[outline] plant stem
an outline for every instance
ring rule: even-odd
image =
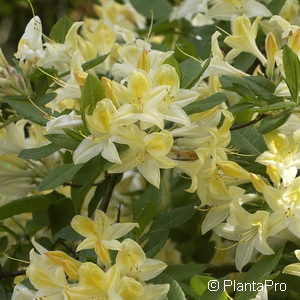
[[[258,114],[256,118],[249,122],[242,124],[233,126],[229,129],[232,131],[232,130],[236,130],[246,127],[250,126],[258,122],[267,116],[266,114]]]
[[[109,203],[113,192],[114,188],[118,182],[119,182],[122,177],[123,174],[122,173],[118,173],[116,174],[106,174],[106,177],[104,182],[105,186],[105,190],[104,195],[100,203],[99,208],[101,210],[104,212],[106,212],[108,208]]]

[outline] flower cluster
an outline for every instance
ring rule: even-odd
[[[33,16],[20,40],[13,65],[8,62],[0,50],[0,81],[1,113],[0,146],[0,187],[3,215],[0,208],[0,220],[19,214],[33,212],[31,225],[27,216],[18,224],[29,236],[41,237],[38,232],[44,227],[52,229],[42,234],[48,242],[50,250],[60,246],[61,235],[72,228],[83,238],[72,254],[72,243],[63,244],[65,251],[48,251],[33,239],[34,248],[30,253],[30,264],[26,271],[32,287],[24,282],[16,285],[11,299],[150,299],[165,299],[175,280],[147,282],[163,272],[167,265],[153,258],[164,245],[173,245],[168,236],[174,238],[178,232],[171,229],[190,220],[200,224],[202,234],[224,251],[235,247],[234,259],[228,255],[221,263],[233,262],[240,273],[250,261],[257,261],[261,255],[272,255],[286,243],[298,243],[300,236],[299,183],[300,154],[299,103],[300,81],[300,30],[298,15],[300,8],[298,1],[287,0],[273,16],[273,7],[268,1],[242,0],[211,1],[187,0],[172,8],[167,0],[163,1],[168,17],[160,23],[161,12],[145,17],[142,13],[145,8],[125,0],[122,4],[112,0],[101,0],[94,8],[94,16],[76,22],[64,17],[55,24],[48,38],[43,35],[41,18]],[[118,210],[118,217],[112,222],[105,212],[113,206]],[[283,269],[287,273],[299,275],[298,265],[293,264]],[[197,256],[192,251],[183,258],[184,262],[194,262]],[[211,261],[220,261],[219,248]],[[192,294],[200,293],[191,280]],[[179,204],[172,198],[180,198],[183,204]],[[202,57],[203,48],[209,54]],[[182,246],[182,254],[189,251]]]

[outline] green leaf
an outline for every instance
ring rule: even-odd
[[[73,176],[84,166],[83,164],[75,165],[72,163],[68,163],[70,164],[65,164],[57,167],[49,172],[49,173],[42,181],[39,186],[39,190],[42,191],[53,189],[72,179]]]
[[[177,281],[172,278],[169,276],[163,273],[150,281],[156,284],[169,284],[170,286],[169,291],[167,295],[167,298],[171,300],[186,300],[185,294],[184,293]]]
[[[163,197],[163,193],[162,189],[158,189],[152,185],[148,185],[148,186],[144,193],[138,199],[134,201],[133,206],[133,217],[134,221],[139,223],[139,228],[134,229],[134,233],[139,236],[143,233],[146,227],[152,220],[156,214]]]
[[[175,208],[169,211],[165,212],[164,212],[157,217],[154,221],[151,227],[150,231],[156,230],[159,229],[167,229],[175,227],[183,224],[190,220],[194,215],[196,213],[195,204],[191,204],[193,205],[188,205],[183,207]]]
[[[48,134],[44,136],[54,145],[60,148],[71,150],[75,150],[78,146],[80,143],[78,140],[73,138],[68,135],[62,134]]]
[[[269,116],[267,117],[262,120],[258,129],[260,133],[265,134],[279,127],[285,123],[291,114],[291,111],[289,110],[285,111],[283,111],[283,112],[274,116]]]
[[[25,119],[33,122],[43,126],[46,126],[47,121],[48,121],[44,113],[41,111],[25,98],[23,101],[19,100],[11,100],[6,98],[8,104],[21,116]],[[44,107],[40,108],[48,114],[51,115],[51,110],[47,108]]]
[[[245,154],[258,155],[265,151],[266,150],[266,146],[263,138],[261,134],[255,127],[251,126],[243,128],[242,128],[238,130],[235,130],[231,132],[231,146],[238,148],[241,153]]]
[[[203,72],[202,71],[202,67],[201,63],[194,59],[190,58],[180,63],[180,67],[182,76],[181,87],[184,88],[189,88],[193,86],[199,79]]]
[[[55,235],[55,238],[61,238],[65,240],[71,241],[75,241],[82,240],[83,238],[80,234],[75,231],[74,230],[71,226],[72,225],[67,225],[67,226],[58,231]]]
[[[181,80],[181,72],[179,64],[175,57],[173,55],[169,57],[164,61],[163,65],[164,64],[168,64],[174,67],[178,75],[180,82]]]
[[[100,156],[96,156],[84,165],[74,177],[71,184],[80,185],[82,186],[71,186],[71,198],[76,212],[79,213],[80,211],[85,197],[90,190],[93,184],[97,178],[101,173],[105,171],[105,170],[109,164]]]
[[[70,223],[75,214],[74,208],[72,203],[70,199],[66,198],[63,198],[51,204],[48,209],[48,215],[50,223],[50,227],[53,234],[57,233],[60,230],[66,226]]]
[[[286,45],[284,45],[283,50],[283,64],[285,75],[285,79],[293,100],[298,103],[298,98],[300,87],[300,62],[298,57],[297,54]]]
[[[86,71],[95,67],[105,61],[109,54],[109,53],[102,55],[95,58],[83,64],[82,65],[83,71]]]
[[[196,101],[192,103],[185,107],[184,106],[184,110],[187,114],[191,114],[206,111],[226,101],[227,100],[227,96],[225,94],[221,93],[217,93],[205,99]]]
[[[147,242],[143,248],[144,252],[145,252],[147,257],[154,257],[161,249],[164,245],[168,238],[169,230],[165,229],[160,229],[158,230],[153,231],[147,236],[149,237]]]
[[[255,104],[250,102],[241,102],[239,103],[238,103],[232,106],[230,106],[228,110],[234,114],[241,112],[242,112],[247,109],[251,108],[255,106]]]
[[[245,275],[242,281],[240,282],[245,283],[258,282],[256,283],[262,282],[267,279],[269,275],[273,272],[277,265],[281,257],[283,251],[283,247],[279,248],[274,255],[269,255],[265,256],[260,260],[254,264],[251,268]],[[249,291],[237,292],[234,298],[236,300],[247,300],[251,299],[255,297],[256,292],[248,290]]]
[[[49,37],[53,40],[59,43],[63,43],[65,42],[65,38],[67,34],[73,23],[67,16],[63,16],[55,23],[50,32]]]
[[[251,110],[254,112],[265,112],[269,111],[285,109],[285,108],[289,108],[297,106],[297,104],[293,102],[287,102],[281,101],[267,106],[261,107],[253,107]]]
[[[29,212],[46,211],[51,203],[54,201],[63,197],[65,197],[56,192],[52,192],[52,193],[45,195],[38,195],[22,198],[15,200],[13,200],[4,205],[3,204],[0,208],[0,220],[2,220],[22,213]]]
[[[89,201],[88,210],[88,216],[91,217],[94,213],[98,206],[101,200],[104,195],[106,188],[106,184],[107,183],[103,182],[99,184],[98,185],[92,198],[90,202]]]
[[[181,265],[171,265],[167,267],[164,271],[164,274],[166,274],[178,281],[189,281],[194,275],[203,273],[206,269],[205,265],[199,264],[183,264]]]
[[[81,109],[83,119],[85,119],[84,116],[85,116],[86,108],[89,107],[89,111],[93,111],[96,107],[96,103],[104,98],[105,98],[105,94],[103,86],[101,81],[95,76],[89,74],[86,80],[85,81],[81,98],[80,107],[80,111]]]
[[[166,0],[150,0],[152,1],[144,0],[130,0],[131,4],[135,7],[136,10],[149,19],[151,19],[151,18],[153,14],[153,19],[158,21],[161,22],[169,19],[169,14],[171,13],[172,7],[170,3]]]
[[[18,156],[24,159],[33,159],[38,160],[40,159],[48,156],[61,149],[60,148],[60,147],[54,144],[49,144],[38,148],[34,148],[26,149],[22,150]]]

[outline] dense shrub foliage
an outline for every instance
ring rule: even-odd
[[[128,1],[100,0],[95,4],[87,2],[87,15],[77,22],[64,15],[54,24],[49,34],[43,33],[43,21],[36,14],[29,20],[13,57],[5,57],[0,48],[0,299],[28,300],[35,299],[64,300],[105,299],[110,300],[257,299],[299,299],[300,243],[300,128],[299,103],[300,81],[300,6],[297,0],[278,1],[230,0],[134,0]]]

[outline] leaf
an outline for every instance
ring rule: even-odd
[[[56,192],[52,192],[52,193],[45,195],[38,195],[27,197],[22,198],[15,200],[13,200],[4,205],[3,204],[0,208],[0,220],[2,220],[22,213],[29,212],[46,211],[51,203],[56,200],[61,198],[64,197],[64,196]]]
[[[175,227],[181,225],[185,223],[193,217],[196,212],[195,205],[196,204],[191,204],[193,205],[188,205],[183,207],[175,208],[169,211],[165,212],[164,212],[157,217],[154,221],[151,227],[150,231],[152,231],[158,229],[167,229]]]
[[[90,202],[89,201],[88,210],[88,216],[91,217],[94,213],[98,206],[104,194],[106,189],[106,185],[104,181],[103,183],[99,184],[96,189],[94,194]]]
[[[39,191],[43,191],[53,189],[72,179],[72,178],[83,166],[83,164],[75,165],[72,163],[68,163],[70,164],[65,164],[57,167],[49,172],[49,173],[42,181],[39,186]]]
[[[86,71],[95,67],[105,61],[109,54],[109,53],[102,55],[95,58],[83,64],[82,65],[83,71]]]
[[[184,107],[184,111],[188,114],[191,114],[206,111],[226,101],[227,100],[227,96],[225,94],[221,93],[217,93],[205,99],[196,101]]]
[[[147,242],[143,248],[143,249],[146,254],[146,256],[150,258],[153,257],[159,252],[166,242],[168,238],[169,230],[165,229],[160,229],[151,232],[148,237],[149,237]]]
[[[267,148],[265,144],[264,140],[261,134],[255,127],[251,126],[243,128],[231,132],[231,146],[238,148],[241,153],[245,154],[258,155],[265,151]]]
[[[167,295],[167,298],[171,300],[186,300],[185,294],[184,293],[177,281],[172,278],[169,276],[163,273],[150,281],[156,284],[169,284],[170,286],[169,291]]]
[[[171,265],[167,267],[164,271],[164,274],[166,274],[178,281],[186,281],[191,279],[194,275],[203,273],[206,269],[205,265],[199,264],[184,264],[180,265]]]
[[[193,86],[199,79],[203,72],[202,71],[202,67],[201,63],[194,59],[190,58],[180,63],[180,67],[182,76],[181,87],[184,88],[189,88]]]
[[[67,225],[67,226],[63,228],[56,233],[54,237],[57,239],[57,238],[61,238],[70,241],[75,241],[82,240],[83,238],[82,236],[75,231],[74,230],[71,226],[72,225]]]
[[[63,43],[65,42],[65,38],[67,34],[73,23],[67,16],[63,16],[55,23],[50,32],[49,37],[53,40],[59,43]]]
[[[297,103],[298,103],[298,98],[300,86],[300,62],[298,57],[296,53],[286,45],[284,45],[283,50],[283,64],[285,76],[285,79],[293,100]]]
[[[173,55],[169,57],[162,63],[164,64],[168,64],[175,68],[176,71],[178,75],[180,82],[181,80],[181,72],[179,64],[175,57]]]
[[[50,227],[53,235],[54,234],[56,233],[60,230],[69,224],[74,216],[75,216],[75,213],[73,205],[70,199],[66,198],[63,198],[51,204],[48,209],[48,215],[50,223]]]
[[[0,238],[0,253],[5,251],[8,245],[8,240],[7,236],[4,236]],[[1,292],[0,294],[1,296]],[[0,299],[2,299],[1,297]]]
[[[144,0],[130,0],[131,4],[135,7],[136,10],[149,19],[151,19],[151,18],[153,14],[153,19],[158,21],[161,22],[169,19],[169,15],[172,11],[172,7],[170,3],[166,0],[150,0],[152,1]]]
[[[93,184],[102,171],[103,173],[109,164],[100,156],[96,156],[84,165],[74,177],[72,180],[72,184],[82,185],[78,187],[71,187],[71,199],[77,213],[81,212],[80,211],[85,197],[91,188]]]
[[[260,133],[265,134],[279,127],[285,123],[291,114],[291,111],[289,110],[285,111],[283,111],[283,112],[274,116],[269,116],[267,117],[262,120],[258,129]]]
[[[96,103],[104,98],[105,98],[105,94],[103,86],[101,81],[95,76],[89,74],[86,80],[85,81],[81,98],[80,107],[83,119],[84,119],[86,108],[89,107],[89,110],[92,111],[96,108]]]
[[[263,257],[262,259],[255,263],[245,275],[242,281],[242,283],[246,283],[257,282],[257,283],[262,282],[267,278],[276,267],[281,257],[283,251],[283,247],[279,248],[274,255],[268,255]],[[255,291],[247,290],[249,291],[237,292],[234,298],[236,300],[248,300],[254,298],[256,293]]]
[[[242,112],[247,109],[251,108],[255,106],[255,104],[250,102],[241,102],[229,107],[228,110],[234,114],[241,112]]]
[[[24,101],[18,100],[11,100],[6,98],[8,104],[21,116],[25,119],[33,122],[43,126],[46,126],[47,121],[48,121],[43,112],[42,112],[30,102],[26,99],[22,100]],[[48,114],[51,115],[51,110],[47,108],[44,107],[40,108]]]
[[[145,191],[138,199],[134,201],[133,206],[133,217],[134,221],[139,223],[139,228],[134,229],[134,233],[139,236],[143,233],[146,227],[153,219],[157,212],[163,196],[163,192],[162,189],[158,189],[152,185],[148,185],[147,189]]]
[[[60,148],[71,150],[75,150],[78,146],[80,143],[78,140],[73,138],[68,135],[62,134],[48,134],[44,136],[48,139],[48,140],[52,142],[52,144]]]
[[[42,158],[46,157],[54,153],[59,150],[60,150],[60,147],[54,144],[49,144],[38,148],[34,148],[26,149],[22,150],[18,156],[24,159],[33,159],[38,160]]]
[[[297,106],[297,104],[293,102],[287,102],[281,101],[267,106],[261,107],[253,107],[251,110],[254,112],[265,112],[269,111],[285,109],[285,108],[289,108]]]

